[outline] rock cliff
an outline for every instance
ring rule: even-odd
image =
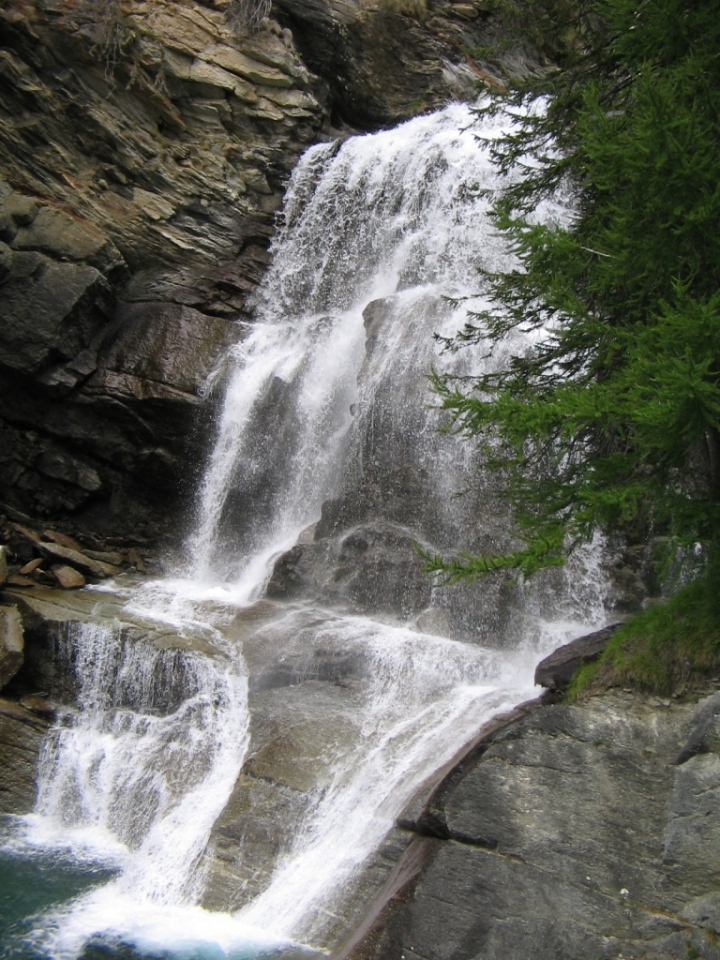
[[[259,37],[238,41],[219,9],[195,3],[46,2],[6,4],[0,14],[0,195],[2,347],[0,351],[0,393],[4,420],[0,476],[8,505],[37,516],[79,514],[98,529],[126,533],[167,518],[203,447],[196,416],[205,380],[225,350],[242,335],[246,298],[261,274],[284,181],[303,147],[317,137],[325,118],[319,81],[303,66],[288,35],[274,23]]]
[[[191,491],[212,433],[213,393],[205,385],[231,344],[241,339],[249,319],[248,298],[263,272],[284,185],[301,150],[314,141],[336,135],[330,124],[368,128],[394,122],[471,92],[478,77],[493,78],[464,51],[497,35],[497,23],[482,3],[436,3],[430,8],[383,3],[278,0],[273,16],[251,35],[233,25],[231,0],[11,0],[0,9],[0,465],[0,501],[15,518],[71,518],[74,527],[110,535],[156,537],[165,526],[177,522],[183,495]]]
[[[392,881],[376,904],[374,920],[339,954],[376,960],[467,958],[575,960],[606,958],[717,958],[720,954],[717,931],[720,923],[720,824],[717,801],[720,784],[720,694],[714,692],[697,703],[682,703],[615,691],[579,704],[529,705],[488,734],[446,778],[422,810],[409,812],[402,824],[416,835]]]

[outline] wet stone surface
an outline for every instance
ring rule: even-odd
[[[415,830],[438,837],[428,863],[360,947],[357,957],[509,958],[529,955],[549,959],[648,957],[664,960],[692,956],[715,958],[720,955],[712,922],[720,877],[717,867],[720,842],[714,798],[720,786],[717,743],[716,695],[699,704],[639,699],[631,694],[609,693],[579,706],[541,706],[489,738],[449,775],[415,823]],[[681,762],[683,745],[696,740],[700,730],[702,751]]]

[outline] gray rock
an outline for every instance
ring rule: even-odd
[[[720,930],[720,893],[715,892],[693,899],[681,912],[681,917],[689,922],[714,931]]]
[[[76,459],[62,452],[46,450],[35,461],[36,468],[44,475],[58,479],[77,486],[89,492],[94,492],[100,489],[102,484],[97,472]]]
[[[0,813],[22,815],[31,812],[35,801],[38,760],[48,726],[47,722],[20,706],[4,700],[0,700],[0,785]]]
[[[591,634],[580,637],[557,649],[537,665],[534,678],[536,684],[557,692],[568,686],[575,672],[580,666],[597,660],[604,651],[609,640],[621,624],[613,624]]]
[[[76,218],[57,208],[48,206],[41,206],[29,225],[20,228],[13,242],[13,248],[20,250],[35,250],[43,252],[56,259],[66,259],[74,261],[84,261],[105,273],[114,270],[123,270],[124,261],[112,242],[105,233],[89,221]]]
[[[13,250],[5,243],[0,241],[0,284],[8,277],[11,272],[13,259]],[[1,224],[0,226],[0,234],[2,231]]]
[[[303,595],[321,597],[324,601],[358,612],[374,611],[393,615],[404,620],[418,615],[431,603],[432,583],[421,570],[422,563],[414,549],[412,532],[398,525],[379,521],[362,525],[344,531],[330,542],[320,540],[313,544],[298,544],[277,561],[268,589],[268,596],[290,598]]]
[[[132,378],[141,394],[152,389],[152,385],[162,385],[195,398],[218,358],[237,338],[237,326],[229,320],[206,315],[190,306],[147,302],[121,303],[116,316],[120,326],[118,334],[102,359],[101,370],[88,388],[96,395],[104,376],[106,385],[111,377]],[[133,391],[128,379],[128,391]]]
[[[697,895],[706,892],[707,886],[720,886],[720,862],[716,855],[720,839],[720,756],[714,753],[694,756],[676,769],[674,788],[669,800],[664,834],[663,863],[667,867],[668,883]]]
[[[386,905],[371,933],[355,948],[366,958],[436,957],[451,960],[513,960],[527,956],[550,960],[580,960],[640,956],[666,960],[694,955],[715,959],[720,956],[717,940],[720,837],[717,812],[720,768],[713,730],[706,730],[705,750],[677,767],[678,746],[688,741],[692,729],[706,729],[708,717],[715,717],[715,696],[696,707],[690,704],[654,705],[623,694],[606,694],[580,706],[538,706],[491,734],[447,776],[415,822],[415,831],[437,837],[430,858],[401,894]]]
[[[714,736],[715,744],[711,744],[717,749],[718,721],[718,714],[720,714],[720,693],[716,693],[702,701],[695,712],[691,720],[691,731],[690,735],[680,751],[675,761],[677,765],[681,765],[693,756],[705,749]]]
[[[98,270],[88,265],[55,262],[36,252],[15,252],[11,272],[0,289],[0,364],[7,369],[33,376],[57,359],[71,360],[92,343],[94,338],[108,321],[110,306],[110,292],[106,282]]]
[[[9,215],[19,226],[26,226],[32,223],[37,215],[39,208],[39,203],[35,197],[27,196],[13,192],[5,200],[3,204],[3,212]]]
[[[13,218],[6,212],[0,209],[0,240],[7,244],[12,243],[17,233],[18,228]]]

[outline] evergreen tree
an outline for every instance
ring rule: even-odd
[[[504,171],[524,171],[503,192],[493,212],[497,227],[518,257],[517,270],[484,276],[492,308],[473,316],[446,348],[472,347],[490,351],[516,328],[547,331],[528,352],[515,355],[503,369],[468,383],[436,376],[433,384],[457,431],[481,444],[488,465],[504,474],[521,546],[509,554],[444,560],[426,555],[426,568],[453,581],[508,566],[528,575],[541,566],[562,563],[568,551],[598,530],[634,529],[635,534],[664,533],[670,545],[702,543],[713,549],[720,541],[720,8],[716,0],[578,0],[560,32],[566,41],[558,70],[513,86],[484,109],[490,113],[509,110],[521,114],[513,130],[493,146],[495,163]],[[575,213],[566,225],[533,223],[532,213],[541,200],[569,190]]]

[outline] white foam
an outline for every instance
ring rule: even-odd
[[[160,904],[141,900],[115,882],[93,891],[72,904],[65,910],[39,920],[30,941],[53,960],[77,960],[89,939],[100,938],[111,943],[115,940],[132,944],[141,951],[149,953],[160,950],[165,954],[186,955],[229,958],[266,954],[279,951],[290,945],[287,941],[279,940],[227,914],[213,913],[196,906]]]

